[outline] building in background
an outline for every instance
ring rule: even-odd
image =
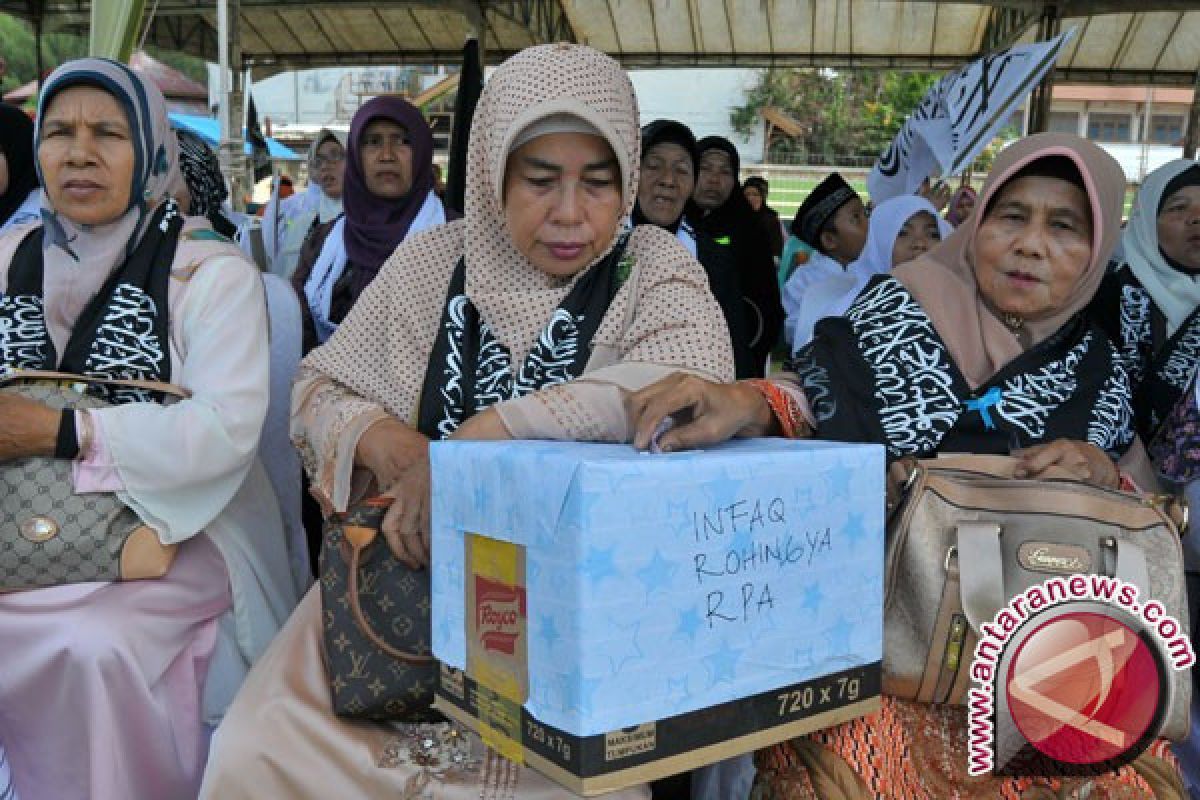
[[[1145,175],[1170,160],[1181,157],[1189,110],[1194,92],[1190,89],[1103,86],[1097,85],[1056,85],[1053,90],[1048,126],[1050,131],[1076,133],[1100,144],[1121,163],[1129,182],[1140,183]]]

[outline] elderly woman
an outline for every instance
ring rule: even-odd
[[[305,360],[294,391],[294,429],[316,491],[330,509],[343,510],[368,480],[395,499],[381,527],[395,553],[415,566],[428,561],[429,441],[444,438],[627,441],[630,436],[622,395],[678,369],[707,380],[730,380],[734,372],[726,328],[702,268],[668,231],[640,225],[625,235],[621,222],[632,210],[638,183],[639,139],[636,101],[629,79],[614,60],[585,46],[555,45],[527,49],[499,67],[483,90],[472,126],[464,219],[411,236],[400,245],[330,340]],[[461,769],[439,774],[421,764],[415,724],[382,725],[334,717],[321,648],[320,596],[311,591],[248,681],[216,736],[202,796],[224,800],[254,797],[394,797],[473,798],[506,788],[527,799],[572,796],[535,773],[483,752],[477,738],[469,737],[477,756]],[[646,797],[642,788],[623,792],[624,797]]]
[[[73,493],[114,493],[167,543],[179,544],[173,564],[162,579],[109,583],[78,583],[0,595],[0,735],[20,793],[33,798],[152,800],[195,796],[206,756],[209,729],[295,602],[278,511],[255,453],[267,401],[266,321],[261,282],[254,268],[200,218],[182,218],[167,193],[178,179],[176,143],[161,94],[121,63],[86,58],[58,68],[43,87],[37,118],[37,165],[46,196],[40,224],[19,226],[0,239],[0,369],[61,370],[95,377],[170,381],[191,394],[170,406],[143,392],[112,393],[102,409],[61,413],[14,394],[0,394],[0,462],[30,456],[73,458]]]
[[[315,226],[329,223],[342,213],[342,198],[346,149],[345,134],[323,128],[318,133],[309,150],[307,163],[309,180],[305,191],[285,198],[275,197],[268,204],[263,213],[262,221],[263,229],[262,241],[269,271],[287,279],[291,278],[297,267],[302,247]]]
[[[1123,262],[1108,272],[1090,309],[1093,316],[1119,346],[1127,362],[1134,391],[1134,409],[1142,439],[1152,446],[1159,437],[1164,420],[1189,385],[1200,358],[1200,233],[1200,167],[1193,160],[1173,160],[1148,175],[1138,193],[1122,239]]]
[[[690,409],[692,420],[660,436],[664,450],[697,446],[733,436],[787,435],[884,444],[889,459],[949,452],[1020,453],[1019,475],[1035,477],[1055,465],[1090,483],[1114,488],[1121,478],[1117,462],[1134,443],[1127,376],[1113,344],[1082,312],[1100,283],[1119,232],[1124,177],[1117,163],[1095,145],[1071,136],[1045,133],[1022,140],[1001,153],[982,193],[979,213],[927,255],[871,280],[843,316],[819,321],[813,341],[799,352],[789,373],[767,382],[718,386],[688,376],[674,377],[633,395],[630,405],[638,446],[647,446],[664,417]],[[1087,797],[1183,798],[1177,775],[1158,742],[1131,767],[1093,778],[1035,779],[967,778],[965,710],[914,704],[886,697],[880,713],[759,753],[758,797],[851,800],[880,797],[939,800],[948,798]]]
[[[34,221],[39,215],[40,198],[38,191],[38,181],[33,152],[33,123],[23,110],[11,105],[0,102],[0,234],[15,225]]]
[[[344,173],[343,216],[316,229],[305,244],[292,281],[304,302],[304,352],[327,340],[390,255],[405,238],[448,220],[441,200],[435,192],[432,169],[433,135],[420,111],[399,97],[376,97],[362,106],[352,120]]]

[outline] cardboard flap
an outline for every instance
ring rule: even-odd
[[[533,441],[478,442],[465,441],[434,442],[430,448],[432,487],[432,523],[435,528],[468,531],[520,544],[550,537],[557,527],[579,465],[588,449],[610,447],[629,452],[629,447],[612,445],[572,445],[568,443]],[[508,492],[484,491],[487,486],[511,486]]]

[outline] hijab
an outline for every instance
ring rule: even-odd
[[[1130,217],[1122,238],[1124,260],[1166,318],[1168,337],[1172,336],[1200,303],[1200,275],[1191,274],[1173,267],[1159,246],[1157,224],[1159,210],[1168,196],[1183,187],[1177,182],[1194,170],[1200,173],[1200,165],[1188,159],[1177,159],[1169,162],[1147,175],[1136,197]]]
[[[740,157],[736,148],[729,140],[719,136],[709,136],[698,141],[695,149],[696,179],[699,183],[699,167],[703,154],[711,150],[717,150],[729,156],[734,179],[733,188],[729,196],[722,205],[707,212],[690,198],[686,207],[685,215],[695,228],[714,237],[732,235],[735,240],[757,238],[756,218],[740,187],[738,176],[740,168]]]
[[[690,129],[682,123],[667,119],[657,119],[643,126],[641,130],[641,154],[645,154],[656,145],[666,143],[678,145],[690,156],[694,178],[697,165],[696,152],[696,140]],[[635,202],[632,217],[632,225],[653,224],[645,216],[641,209],[639,202]],[[683,222],[687,205],[684,209],[667,229],[677,234]],[[691,247],[694,252],[695,245],[694,239],[689,232],[688,237],[692,243]]]
[[[1089,303],[1104,275],[1107,263],[1119,237],[1126,179],[1120,165],[1098,145],[1071,134],[1045,133],[1026,137],[1009,146],[997,158],[980,195],[977,211],[945,241],[921,257],[896,268],[892,274],[921,304],[970,386],[979,386],[1011,360],[1056,332]],[[987,208],[1001,190],[1019,172],[1038,161],[1056,156],[1067,157],[1079,171],[1091,209],[1092,223],[1091,258],[1065,305],[1045,315],[1025,319],[1019,336],[1008,328],[984,301],[978,289],[973,266],[973,243]]]
[[[965,197],[970,197],[974,199],[978,202],[978,194],[970,185],[963,185],[954,193],[949,202],[945,216],[945,220],[955,227],[961,225],[965,218],[959,215],[958,211],[958,207],[961,201]],[[979,210],[977,204],[974,210]]]
[[[310,353],[303,365],[378,403],[400,420],[414,421],[452,275],[462,259],[466,295],[498,343],[508,349],[511,364],[523,364],[531,347],[575,284],[610,254],[624,232],[618,224],[609,243],[589,266],[567,280],[539,271],[514,245],[506,228],[502,197],[507,157],[523,132],[539,121],[557,114],[570,114],[597,131],[610,145],[618,163],[625,215],[632,210],[636,193],[640,147],[637,100],[628,76],[614,59],[583,44],[533,46],[516,54],[495,70],[481,93],[469,133],[464,218],[408,237],[401,243],[328,342]],[[606,321],[593,343],[593,351],[617,349],[629,363],[662,369],[688,369],[709,376],[732,376],[732,358],[720,310],[709,293],[704,272],[668,232],[653,226],[637,226],[629,235],[624,257],[641,267],[613,300],[605,319],[621,320],[625,309],[630,323],[616,331]]]
[[[179,151],[179,164],[190,198],[190,206],[189,213],[194,216],[206,216],[214,212],[219,212],[229,193],[224,180],[217,155],[205,141],[190,131],[177,130],[176,134]]]
[[[342,204],[345,214],[344,242],[348,258],[358,269],[364,280],[363,286],[372,279],[406,234],[434,186],[432,166],[433,138],[429,127],[419,110],[400,97],[381,97],[372,98],[356,112],[352,122],[347,150]],[[405,196],[396,200],[383,199],[372,194],[367,187],[361,161],[362,138],[368,125],[376,119],[390,120],[406,130],[411,151],[411,187]]]
[[[507,156],[523,130],[544,118],[563,113],[575,116],[599,131],[612,149],[619,165],[625,216],[631,213],[636,196],[640,155],[640,136],[636,98],[628,75],[610,57],[585,46],[546,45],[521,51],[492,76],[481,94],[474,117],[468,151],[468,171],[464,215],[468,246],[465,252],[467,293],[500,342],[510,349],[514,363],[521,363],[551,312],[561,302],[586,270],[565,281],[536,270],[513,244],[506,230],[502,196]],[[593,265],[609,254],[620,233],[619,226]]]
[[[155,85],[144,81],[127,66],[107,59],[86,58],[68,62],[51,73],[40,96],[35,127],[35,141],[39,140],[46,112],[55,97],[67,88],[84,85],[97,87],[111,94],[125,111],[135,154],[129,205],[118,218],[100,225],[79,225],[54,209],[48,192],[42,198],[45,314],[48,328],[56,340],[69,330],[89,300],[98,292],[115,269],[122,265],[140,241],[154,212],[171,197],[171,190],[181,184],[176,138],[169,125],[164,98]],[[40,161],[37,174],[44,184]]]
[[[0,225],[4,224],[25,201],[29,195],[39,184],[34,152],[34,123],[21,109],[8,104],[0,103],[0,148],[7,162],[8,184],[0,199]]]

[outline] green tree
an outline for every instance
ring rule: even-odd
[[[7,69],[0,83],[0,90],[7,92],[35,79],[37,75],[37,65],[34,34],[31,26],[23,20],[0,12],[0,55],[6,63]],[[42,61],[44,69],[49,70],[69,60],[86,55],[88,44],[86,37],[63,33],[44,33],[42,39]],[[206,66],[204,60],[186,55],[147,47],[153,56],[202,84],[207,82]]]
[[[830,163],[848,158],[865,159],[876,157],[896,133],[906,117],[940,76],[933,73],[868,70],[788,69],[770,69],[761,72],[757,83],[746,93],[746,102],[732,112],[731,121],[739,132],[746,134],[758,125],[761,111],[770,105],[780,109],[800,123],[803,132],[797,137],[773,136],[769,153],[772,160]]]

